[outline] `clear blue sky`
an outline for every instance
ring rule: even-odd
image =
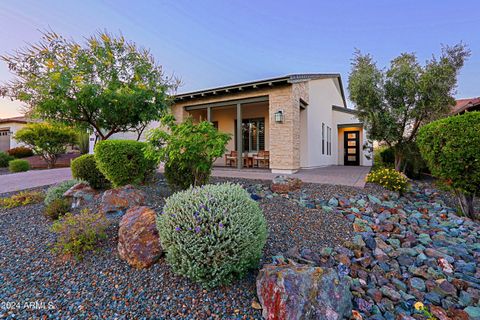
[[[2,0],[0,4],[0,53],[4,53],[39,39],[39,29],[50,28],[60,34],[79,40],[99,30],[122,33],[125,37],[151,50],[156,59],[168,73],[173,73],[182,79],[183,85],[179,92],[293,73],[306,72],[340,72],[346,88],[351,59],[355,48],[372,54],[381,67],[387,65],[392,58],[402,52],[416,52],[421,62],[440,52],[441,44],[454,44],[462,41],[468,44],[473,54],[459,76],[457,98],[480,96],[480,15],[480,1],[421,0],[411,1],[357,1],[275,1],[245,0],[159,1],[93,0],[71,1],[57,0],[28,1]],[[0,118],[18,114],[18,104],[0,100]],[[0,81],[6,81],[12,77],[3,62],[0,66]]]

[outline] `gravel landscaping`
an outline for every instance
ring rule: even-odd
[[[295,247],[306,253],[309,249],[320,256],[318,263],[336,267],[353,278],[354,307],[366,318],[393,319],[395,314],[412,312],[412,302],[421,301],[452,309],[478,306],[478,294],[480,289],[479,270],[476,266],[480,261],[480,225],[454,215],[453,210],[446,207],[444,194],[437,194],[426,185],[415,186],[414,192],[406,198],[386,198],[384,189],[371,185],[361,189],[351,187],[313,184],[304,184],[301,190],[281,196],[271,193],[267,182],[237,179],[259,202],[268,221],[269,235],[261,263],[270,263],[273,255],[283,254]],[[261,319],[261,311],[252,308],[252,302],[257,301],[255,283],[257,271],[252,271],[243,279],[221,288],[205,290],[185,278],[173,274],[163,259],[148,270],[136,270],[120,259],[117,252],[118,217],[112,216],[113,223],[107,240],[102,243],[98,251],[87,254],[82,261],[65,260],[52,254],[48,245],[56,239],[50,230],[51,222],[43,216],[43,203],[5,210],[0,208],[0,317],[14,319],[46,316],[52,318],[149,318],[190,319],[218,318],[239,319]],[[160,175],[159,181],[153,186],[140,187],[147,193],[149,206],[159,212],[170,192]],[[435,290],[439,278],[459,285],[446,294]],[[439,255],[448,256],[447,260],[455,269],[453,273],[443,273],[437,262]],[[408,266],[413,265],[426,272],[417,273]],[[212,182],[232,181],[232,179],[215,178]],[[368,263],[362,258],[368,255],[370,259]],[[382,263],[373,262],[372,256]]]

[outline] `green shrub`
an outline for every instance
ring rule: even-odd
[[[167,253],[166,260],[171,266],[174,272],[185,276],[207,287],[211,287],[231,282],[235,278],[244,274],[250,268],[254,268],[258,263],[267,237],[266,221],[259,206],[240,185],[226,183],[217,185],[206,185],[202,187],[197,187],[176,193],[167,198],[163,213],[157,217],[157,225],[162,246]]]
[[[408,177],[413,178],[419,178],[422,173],[429,173],[428,167],[426,163],[421,154],[416,142],[414,141],[404,144],[404,162],[402,165],[403,170]]]
[[[50,187],[47,191],[46,194],[44,202],[46,206],[47,205],[48,205],[55,200],[63,198],[63,194],[72,187],[81,181],[73,179],[71,180],[65,181]]]
[[[169,114],[162,118],[162,122],[163,128],[151,130],[148,137],[148,146],[145,151],[146,155],[157,162],[164,162],[167,169],[178,170],[178,174],[172,172],[166,174],[171,177],[170,182],[175,183],[169,186],[173,189],[183,189],[189,186],[199,186],[207,183],[210,177],[213,164],[215,159],[223,155],[226,150],[226,144],[231,138],[229,134],[223,133],[218,131],[211,122],[204,121],[197,124],[190,118],[181,123],[176,123],[174,117]]]
[[[20,146],[8,150],[7,153],[13,157],[19,159],[19,158],[23,158],[33,156],[33,152],[32,149],[29,148],[24,146]]]
[[[57,198],[50,202],[49,203],[46,207],[44,213],[46,217],[52,220],[56,220],[60,217],[64,215],[69,211],[71,207],[71,203],[69,200],[61,198]]]
[[[180,165],[175,162],[167,162],[164,167],[164,175],[167,182],[170,188],[175,191],[188,189],[189,187],[193,185],[192,181],[194,181],[194,176],[189,168],[184,168],[180,167]]]
[[[77,136],[76,138],[77,142],[76,143],[78,147],[81,154],[88,154],[89,150],[90,136],[90,134],[86,131],[81,130],[77,132]]]
[[[14,160],[15,158],[4,152],[0,151],[0,167],[8,167],[10,161]]]
[[[8,209],[20,206],[23,206],[36,203],[41,203],[44,199],[44,195],[42,192],[34,191],[23,191],[13,195],[9,197],[4,198],[0,198],[0,207]]]
[[[98,168],[113,185],[115,187],[131,184],[138,184],[144,181],[149,177],[154,166],[154,161],[147,159],[144,154],[145,143],[131,140],[107,140],[98,142],[95,148],[95,158]]]
[[[395,160],[395,153],[394,148],[390,147],[384,147],[380,152],[380,156],[382,160],[382,163],[386,165],[394,164]]]
[[[9,161],[9,171],[12,172],[24,172],[30,170],[30,165],[28,161],[26,160],[20,159],[17,159]]]
[[[53,251],[60,254],[74,255],[77,258],[81,258],[84,252],[94,250],[98,242],[107,237],[106,230],[109,225],[108,219],[102,213],[91,213],[88,209],[84,209],[78,214],[67,213],[52,224],[52,231],[56,234],[57,238],[55,243],[53,246]]]
[[[479,154],[480,146],[480,112],[468,112],[462,115],[453,116],[435,121],[420,128],[417,140],[418,145],[421,153],[433,175],[443,181],[444,185],[456,193],[462,211],[467,217],[480,219],[480,214],[476,214],[473,205],[473,198],[480,193],[480,158]]]
[[[98,168],[94,155],[89,154],[85,154],[73,160],[71,164],[71,169],[73,177],[87,182],[92,188],[97,189],[103,189],[109,187],[109,182],[106,178]]]
[[[378,184],[389,190],[399,192],[400,194],[404,193],[407,189],[408,185],[409,185],[408,178],[399,172],[394,169],[386,168],[382,168],[380,169],[373,170],[366,176],[366,181],[369,182]]]

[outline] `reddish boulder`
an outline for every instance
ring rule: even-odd
[[[316,267],[309,264],[297,264],[291,260],[287,262],[281,257],[276,259],[275,264],[265,265],[258,275],[256,284],[258,297],[263,309],[263,317],[268,320],[313,319],[340,319],[349,318],[352,312],[352,298],[349,283],[345,278],[340,278],[334,269]]]
[[[291,192],[300,189],[302,185],[302,181],[300,180],[301,179],[284,176],[277,176],[272,180],[271,189],[273,192],[278,193],[282,193],[280,194]]]
[[[159,237],[156,225],[156,214],[151,208],[143,206],[137,206],[129,209],[122,218],[119,227],[119,234],[118,251],[121,258],[126,261],[132,266],[139,269],[151,267],[160,257],[163,251],[160,245]]]
[[[100,207],[100,211],[104,213],[123,213],[129,208],[136,206],[140,206],[145,204],[146,198],[146,194],[142,191],[138,189],[131,185],[126,185],[118,188],[105,191],[102,197]]]
[[[98,192],[89,186],[87,183],[82,182],[76,184],[73,186],[63,194],[64,198],[71,199],[72,208],[76,208],[86,204],[92,202],[98,194]]]

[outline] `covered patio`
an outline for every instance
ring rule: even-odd
[[[230,134],[232,138],[227,145],[227,152],[224,157],[217,159],[214,166],[233,167],[238,169],[247,168],[269,168],[269,146],[270,142],[269,135],[270,122],[269,117],[269,109],[268,96],[256,97],[201,105],[189,106],[185,108],[186,112],[193,118],[195,122],[207,121],[212,122],[219,131]]]

